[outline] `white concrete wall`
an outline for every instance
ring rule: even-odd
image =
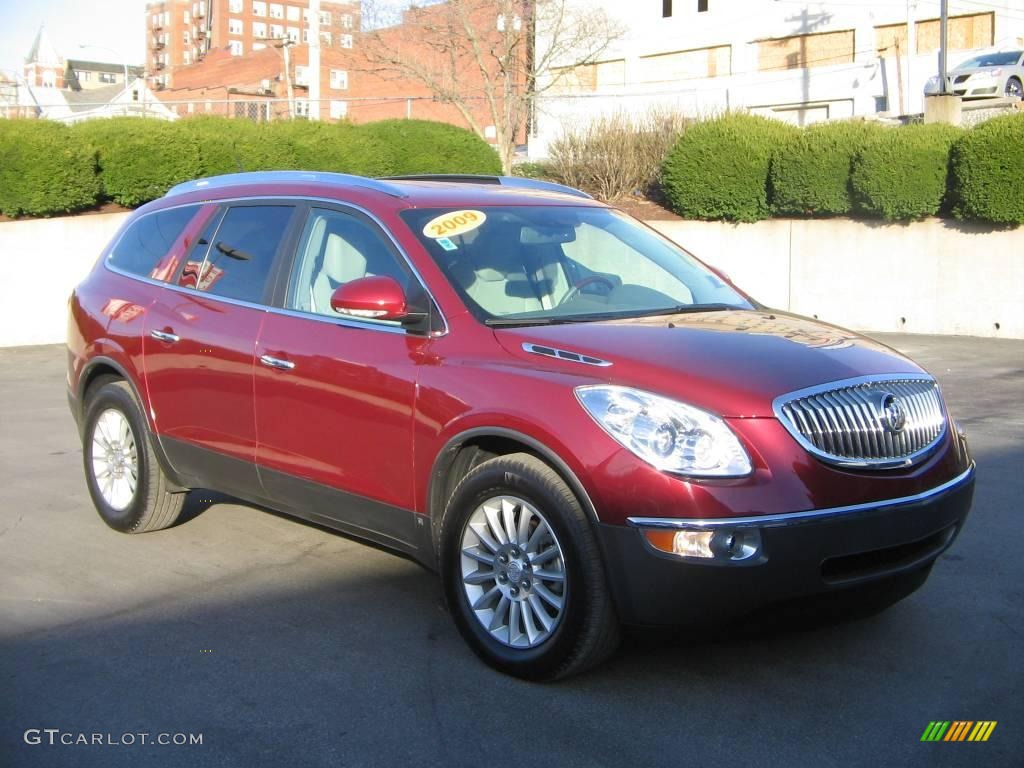
[[[736,285],[769,306],[820,319],[857,330],[1024,338],[1024,258],[1024,228],[997,230],[978,225],[932,220],[904,225],[834,220],[770,220],[749,225],[718,222],[666,221],[649,223],[704,261],[727,272]]]
[[[67,324],[67,301],[73,288],[90,270],[102,250],[129,214],[117,213],[60,218],[17,221],[0,223],[0,346],[11,346],[59,343],[65,340]]]
[[[933,220],[904,226],[837,220],[772,220],[751,224],[664,220],[651,225],[708,263],[727,272],[737,285],[765,304],[860,330],[1024,338],[1024,228],[1004,230]],[[67,298],[128,214],[111,214],[0,223],[0,346],[61,343],[66,339]]]

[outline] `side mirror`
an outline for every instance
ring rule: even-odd
[[[340,314],[353,317],[395,321],[413,320],[422,317],[422,313],[412,313],[408,310],[406,296],[401,286],[394,278],[386,276],[371,276],[353,280],[337,288],[331,296],[331,307]]]

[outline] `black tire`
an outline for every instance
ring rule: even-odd
[[[140,533],[164,529],[174,524],[180,516],[186,493],[172,492],[153,451],[148,427],[132,389],[125,381],[112,379],[91,388],[87,396],[83,436],[83,455],[85,475],[90,495],[101,518],[111,528],[124,533]],[[128,503],[120,508],[113,506],[101,490],[94,465],[94,437],[97,433],[97,423],[110,410],[122,415],[130,428],[136,465],[135,487]]]
[[[525,679],[541,681],[576,675],[604,661],[620,644],[620,627],[606,583],[598,543],[590,521],[573,492],[552,468],[532,455],[521,453],[497,457],[475,467],[457,485],[443,515],[438,554],[445,597],[456,626],[473,651],[488,664],[502,672]],[[563,579],[562,609],[548,637],[531,648],[515,648],[496,639],[476,616],[463,582],[462,561],[463,538],[472,515],[486,502],[500,496],[511,496],[526,502],[538,511],[554,536],[554,546],[560,548]]]
[[[1012,77],[1007,80],[1007,82],[1004,95],[1011,98],[1024,99],[1024,86],[1021,81],[1021,80],[1016,77]]]

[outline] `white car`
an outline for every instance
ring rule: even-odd
[[[947,92],[966,98],[1007,97],[1020,99],[1024,97],[1024,50],[1013,50],[981,54],[964,61],[948,73]],[[927,81],[924,91],[925,95],[934,95],[941,92],[940,78],[936,75]]]

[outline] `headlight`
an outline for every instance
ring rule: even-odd
[[[606,385],[576,387],[577,398],[588,412],[609,435],[637,456],[660,470],[700,477],[733,477],[749,475],[752,470],[750,459],[736,436],[720,417],[686,404],[632,388]]]

